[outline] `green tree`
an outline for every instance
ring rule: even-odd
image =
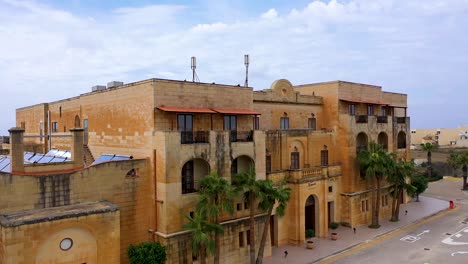
[[[130,244],[127,251],[129,258],[131,264],[164,264],[166,260],[166,248],[159,243],[153,242],[144,242],[139,244],[135,245]]]
[[[456,160],[457,167],[461,167],[462,168],[463,176],[463,185],[462,189],[465,190],[467,190],[468,188],[467,184],[468,170],[468,151],[464,151],[464,152],[459,154]]]
[[[259,195],[260,191],[259,185],[256,179],[256,175],[255,170],[253,166],[251,166],[248,171],[238,174],[234,178],[234,183],[236,187],[237,191],[243,193],[244,201],[248,202],[249,206],[250,216],[249,214],[250,236],[250,263],[255,264],[256,259],[255,225],[255,210],[256,212],[255,203],[256,199]]]
[[[431,178],[432,176],[432,152],[436,147],[437,146],[433,144],[428,142],[429,143],[422,143],[421,146],[422,150],[427,152],[427,172],[428,178]]]
[[[458,167],[458,163],[457,162],[459,155],[459,154],[455,152],[451,152],[448,157],[446,162],[452,169],[452,175],[455,176],[455,171]]]
[[[372,224],[368,227],[375,228],[379,228],[380,226],[379,222],[380,200],[380,189],[381,183],[385,176],[389,173],[393,160],[389,153],[384,150],[381,145],[374,142],[370,142],[367,149],[359,152],[358,158],[360,166],[361,171],[365,173],[365,177],[370,180],[373,180],[375,184],[375,192],[372,219]]]
[[[213,172],[203,178],[200,182],[199,197],[199,201],[197,206],[197,210],[200,211],[202,216],[206,215],[209,222],[213,224],[220,224],[219,216],[224,212],[233,213],[233,204],[235,195],[234,190],[229,182],[223,178],[219,176],[217,172]],[[220,257],[220,251],[222,227],[215,232],[215,246],[214,263],[218,264]]]
[[[411,195],[414,197],[416,197],[416,202],[419,202],[419,194],[423,193],[428,187],[428,178],[421,174],[417,174],[412,178],[411,183],[414,187],[413,191],[412,189],[411,191]]]
[[[392,186],[392,194],[393,198],[392,205],[392,212],[391,221],[395,222],[400,220],[399,219],[400,204],[399,200],[401,196],[404,191],[413,192],[415,187],[407,182],[413,175],[415,171],[415,167],[413,162],[400,161],[396,162],[395,160],[392,165],[390,171],[388,175],[387,180]]]
[[[259,250],[256,262],[257,264],[261,264],[263,260],[264,249],[266,242],[268,232],[270,223],[270,218],[272,214],[276,202],[278,205],[276,208],[276,215],[279,217],[284,216],[286,208],[291,195],[291,188],[287,187],[282,181],[279,185],[275,186],[271,180],[258,180],[257,183],[259,187],[259,196],[260,200],[259,204],[259,208],[267,212],[267,215],[265,216],[264,227],[262,237],[260,243]]]
[[[213,233],[222,232],[222,227],[218,224],[214,224],[209,222],[204,214],[201,211],[197,210],[194,213],[193,217],[186,215],[188,222],[184,226],[192,235],[192,249],[196,254],[199,258],[201,264],[205,264],[206,260],[207,254],[213,254],[215,251],[215,243],[213,239]]]

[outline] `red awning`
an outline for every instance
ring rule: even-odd
[[[373,101],[368,101],[354,100],[340,99],[340,100],[348,102],[357,103],[371,104],[378,105],[389,105],[388,103]]]
[[[213,110],[218,113],[225,114],[242,115],[261,115],[261,113],[252,110],[240,109],[217,109],[213,108],[212,110]]]
[[[206,108],[193,108],[179,107],[163,106],[159,106],[161,107],[157,107],[157,109],[168,112],[190,113],[206,113],[215,114],[216,112],[210,109]]]

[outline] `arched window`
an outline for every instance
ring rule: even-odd
[[[378,139],[378,144],[382,146],[384,148],[382,149],[388,150],[388,137],[386,133],[385,132],[381,132],[380,134],[379,132]]]
[[[368,142],[368,138],[366,134],[363,132],[362,132],[358,134],[356,140],[356,149],[357,153],[358,153],[363,150],[367,149]]]
[[[406,147],[406,133],[402,131],[401,130],[398,134],[398,139],[397,148],[400,149],[405,149]]]
[[[299,169],[300,167],[300,157],[299,152],[297,148],[298,147],[294,147],[294,151],[292,152],[291,153],[290,169]]]
[[[255,168],[255,164],[253,160],[253,159],[248,156],[244,155],[243,155],[234,159],[231,164],[231,183],[233,183],[233,177],[237,174],[241,173],[248,172],[251,167]]]
[[[194,159],[185,163],[182,169],[181,181],[182,187],[182,194],[186,194],[190,193],[197,192],[199,185],[199,180],[203,177],[209,174],[209,166],[207,162],[201,159]]]
[[[77,115],[75,117],[74,123],[74,127],[77,128],[81,127],[80,117]]]

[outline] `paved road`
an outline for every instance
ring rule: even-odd
[[[343,264],[346,263],[391,263],[430,264],[437,263],[464,264],[468,263],[468,205],[463,202],[468,201],[466,193],[460,192],[458,186],[459,182],[442,181],[431,186],[428,194],[441,198],[452,199],[458,202],[458,208],[450,213],[435,219],[405,230],[378,243],[370,243],[360,250],[350,255],[339,259],[333,263]]]

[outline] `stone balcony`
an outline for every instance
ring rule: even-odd
[[[274,172],[267,174],[267,179],[271,179],[274,183],[278,183],[285,180],[289,183],[299,184],[302,183],[318,181],[323,180],[334,177],[342,176],[341,165],[336,164],[334,165],[322,166],[318,166],[307,168],[300,169],[296,170],[287,170]]]

